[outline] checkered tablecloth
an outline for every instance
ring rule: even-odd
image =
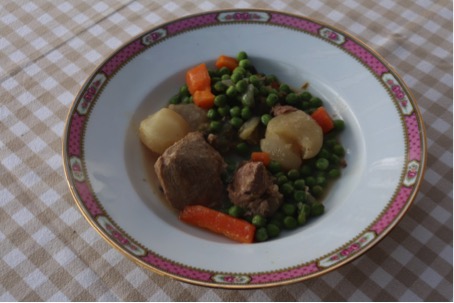
[[[453,100],[452,55],[452,1],[409,0],[289,1],[278,0],[270,1],[179,1],[7,1],[0,1],[0,277],[0,301],[296,301],[395,301],[444,301],[453,299],[452,276],[453,253],[452,248],[452,111]],[[406,216],[388,236],[364,255],[336,271],[308,281],[280,287],[254,290],[232,290],[212,289],[191,285],[160,276],[139,267],[104,241],[85,220],[74,203],[66,182],[61,160],[63,131],[70,106],[81,86],[98,64],[118,47],[140,33],[164,22],[193,13],[231,8],[264,8],[308,16],[339,27],[365,41],[397,69],[414,94],[426,125],[428,150],[428,164],[420,192]]]

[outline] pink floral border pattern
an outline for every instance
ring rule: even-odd
[[[421,173],[421,166],[423,141],[419,121],[411,100],[401,82],[374,53],[352,38],[334,29],[305,18],[283,13],[254,10],[237,10],[233,11],[214,12],[187,17],[164,25],[145,34],[122,48],[111,57],[86,84],[69,117],[66,148],[68,165],[75,191],[88,214],[112,241],[141,260],[159,271],[194,282],[230,285],[261,285],[284,281],[301,280],[308,276],[330,267],[357,254],[375,239],[392,227],[404,208],[410,203],[415,191],[415,186]],[[354,57],[369,69],[390,92],[402,114],[408,148],[406,157],[407,169],[400,187],[387,208],[371,227],[351,243],[319,261],[279,271],[246,275],[240,274],[218,273],[191,268],[166,259],[150,251],[146,251],[127,236],[110,220],[92,190],[85,172],[83,156],[83,136],[90,111],[105,84],[121,67],[141,52],[162,40],[186,31],[209,26],[232,22],[239,23],[265,23],[271,25],[288,27],[318,37],[336,45]]]

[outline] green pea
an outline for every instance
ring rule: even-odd
[[[322,150],[326,150],[331,154],[329,151],[333,150],[332,149],[338,142],[336,138],[328,138],[326,135],[325,137],[325,142],[324,140]]]
[[[294,181],[294,188],[297,189],[304,190],[306,186],[304,179],[299,179]]]
[[[279,81],[278,80],[278,79],[275,75],[271,74],[269,74],[265,76],[266,82],[269,84],[275,82]]]
[[[230,78],[234,84],[235,83],[236,83],[240,81],[244,78],[244,75],[241,73],[237,72],[233,72]]]
[[[323,171],[328,169],[329,165],[329,161],[325,158],[320,158],[316,160],[315,165],[317,169]]]
[[[292,204],[288,203],[284,203],[281,207],[281,208],[285,215],[292,215],[294,214],[296,210],[296,206]]]
[[[336,168],[334,168],[329,171],[328,170],[327,176],[330,178],[335,179],[333,178],[338,178],[341,174],[340,169]]]
[[[180,87],[179,92],[181,96],[189,96],[190,94],[188,87],[186,84],[184,84]]]
[[[291,180],[295,180],[299,178],[300,177],[300,173],[299,173],[298,169],[290,169],[287,173],[288,178]]]
[[[241,109],[241,114],[240,114],[242,119],[245,120],[247,120],[251,118],[252,117],[252,113],[250,108],[249,107],[245,107]]]
[[[277,179],[277,183],[278,185],[282,185],[288,182],[288,180],[287,176],[283,175],[279,176]]]
[[[229,208],[228,213],[230,216],[237,217],[241,217],[244,212],[244,210],[240,207],[236,205],[234,205]]]
[[[221,94],[216,96],[215,95],[214,103],[216,106],[221,107],[225,106],[227,103],[227,96],[223,94]]]
[[[327,182],[325,177],[321,175],[319,176],[317,176],[316,179],[316,184],[321,186],[325,186]]]
[[[289,182],[282,184],[280,187],[280,191],[285,195],[291,195],[293,193],[294,189],[294,188],[291,182]]]
[[[279,91],[283,92],[284,93],[290,93],[291,91],[291,90],[288,84],[282,83],[279,87]]]
[[[249,147],[247,143],[243,142],[239,143],[238,143],[235,148],[238,153],[244,155],[246,155],[249,151]]]
[[[301,93],[300,96],[303,102],[304,101],[309,101],[312,97],[311,93],[307,91],[305,91]]]
[[[271,115],[267,114],[265,114],[261,116],[261,122],[265,125],[267,125],[272,118]]]
[[[288,104],[292,105],[296,105],[298,103],[299,99],[298,95],[295,93],[291,92],[287,94],[286,99],[285,99]]]
[[[335,119],[333,120],[334,128],[337,131],[341,131],[345,129],[345,122],[343,120],[339,119]]]
[[[245,80],[243,79],[236,82],[235,87],[239,93],[245,93],[248,87],[248,82]]]
[[[323,191],[323,187],[319,185],[316,185],[311,188],[311,191],[315,198],[316,197],[320,197],[322,195]]]
[[[315,108],[317,108],[323,105],[323,101],[319,98],[317,97],[313,97],[309,100],[310,106],[310,107]]]
[[[235,86],[231,85],[233,86],[229,86],[226,91],[226,95],[231,98],[232,98],[238,95],[238,91]]]
[[[191,96],[185,96],[181,99],[181,103],[186,104],[194,103],[193,102],[193,97]]]
[[[233,71],[233,73],[241,74],[244,77],[247,73],[246,69],[243,67],[240,66],[236,67]]]
[[[268,94],[274,94],[278,96],[279,92],[278,90],[272,87],[267,87],[268,91]]]
[[[271,107],[275,105],[279,100],[279,99],[278,95],[274,93],[270,93],[267,97],[265,101],[266,104]]]
[[[280,172],[281,172],[282,169],[280,163],[277,161],[273,160],[272,159],[268,165],[268,169],[271,173],[276,174]]]
[[[239,66],[244,68],[247,69],[251,67],[252,65],[250,60],[246,58],[247,59],[243,59],[239,61]]]
[[[231,108],[230,111],[230,115],[233,117],[239,117],[241,114],[241,110],[239,106],[235,106]]]
[[[213,120],[217,120],[215,119],[219,118],[219,115],[216,109],[212,108],[211,108],[207,111],[207,115],[208,119]]]
[[[248,56],[246,52],[244,51],[240,51],[237,55],[237,60],[240,61],[244,59],[248,59]]]
[[[211,121],[209,125],[209,130],[214,133],[218,132],[222,129],[222,125],[221,122],[217,121]]]
[[[286,174],[284,172],[280,171],[276,173],[275,176],[277,178],[281,176],[285,176]]]
[[[326,148],[322,148],[318,154],[317,155],[318,158],[329,158],[331,154]]]
[[[303,190],[295,190],[293,194],[293,198],[294,198],[296,202],[305,202],[306,200],[306,192]]]
[[[317,202],[310,205],[310,215],[313,216],[318,216],[324,213],[325,209],[324,205],[321,203]]]
[[[222,77],[222,76],[226,75],[230,75],[231,74],[231,70],[228,68],[224,66],[222,67],[218,70],[218,74],[221,75],[221,79]]]
[[[262,228],[258,228],[255,233],[255,241],[258,242],[263,242],[267,240],[269,236],[268,235],[267,229],[264,227],[260,227]]]
[[[300,169],[300,174],[303,176],[310,176],[312,173],[312,169],[310,165],[303,165]]]
[[[243,122],[244,121],[240,118],[238,117],[235,117],[231,118],[229,122],[230,122],[230,124],[236,128],[240,128],[242,126]]]
[[[334,154],[331,154],[329,158],[330,163],[334,165],[339,165],[341,161],[340,157]]]
[[[230,111],[230,107],[228,106],[221,106],[223,107],[218,107],[218,109],[217,110],[220,115],[220,116],[224,117],[228,115],[229,115]]]
[[[266,223],[266,218],[261,215],[259,215],[257,214],[252,217],[251,223],[256,226],[259,227],[263,227],[265,226],[267,222]]]
[[[181,101],[180,95],[178,94],[173,96],[172,96],[169,101],[169,104],[179,104]]]
[[[261,85],[261,80],[258,76],[254,74],[249,77],[249,82],[255,86],[256,86],[256,87]]]
[[[284,224],[284,228],[291,230],[291,229],[295,229],[297,226],[298,225],[296,219],[292,216],[286,216],[283,221]]]
[[[299,105],[298,107],[303,110],[304,110],[307,114],[310,107],[310,105],[309,101],[306,101],[302,100]]]
[[[345,150],[341,144],[336,144],[333,148],[333,153],[341,157],[345,155]]]
[[[316,185],[316,180],[313,176],[310,176],[306,177],[305,181],[307,186],[312,186]]]
[[[227,86],[223,83],[220,81],[219,81],[215,83],[213,87],[215,92],[224,92],[227,88]]]
[[[278,237],[281,231],[279,226],[275,224],[271,223],[268,223],[266,227],[268,234],[269,238],[273,238]]]
[[[259,94],[263,96],[268,96],[269,94],[269,88],[267,86],[259,85]]]

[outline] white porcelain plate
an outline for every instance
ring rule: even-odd
[[[144,267],[179,280],[206,286],[233,288],[250,288],[280,285],[309,279],[331,271],[361,255],[386,235],[403,216],[416,196],[425,169],[426,153],[424,126],[415,101],[405,84],[387,62],[358,39],[336,28],[311,19],[279,12],[258,10],[211,11],[172,21],[142,34],[122,47],[103,62],[85,83],[73,104],[68,116],[63,145],[63,159],[68,182],[76,203],[87,220],[107,241],[127,256]],[[187,69],[202,62],[210,64],[221,54],[234,56],[241,50],[246,51],[259,71],[277,75],[280,80],[296,87],[308,81],[309,91],[323,99],[330,112],[345,120],[347,127],[340,138],[347,151],[346,158],[348,165],[324,201],[326,213],[298,230],[285,233],[275,240],[252,244],[239,244],[180,222],[176,213],[169,208],[150,184],[149,168],[137,133],[139,121],[167,104],[168,100],[184,82],[184,74]]]

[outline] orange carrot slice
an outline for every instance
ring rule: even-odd
[[[220,55],[216,61],[215,66],[219,69],[223,67],[227,67],[228,69],[232,71],[238,66],[238,62],[235,58],[223,55]]]
[[[193,102],[198,106],[204,109],[210,109],[214,104],[215,95],[208,89],[206,90],[198,90],[194,92],[193,97]]]
[[[271,159],[269,153],[265,152],[252,152],[251,155],[251,160],[255,162],[262,162],[266,167],[269,164]]]
[[[242,243],[253,243],[256,227],[252,224],[244,220],[233,217],[219,211],[200,205],[191,205],[185,207],[180,213],[180,220],[189,224],[203,228],[218,234],[223,235],[235,241]]]
[[[334,124],[332,119],[324,107],[318,107],[311,115],[311,117],[319,124],[323,131],[323,133],[327,133],[334,128]]]
[[[211,80],[206,64],[202,63],[190,69],[186,72],[186,77],[185,77],[188,88],[191,95],[196,91],[209,89],[211,84]]]

